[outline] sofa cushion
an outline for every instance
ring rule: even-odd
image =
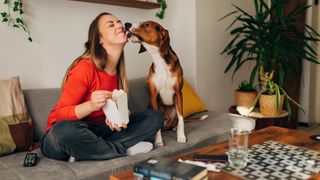
[[[176,143],[176,133],[172,131],[166,131],[162,133],[165,146],[153,150],[149,153],[123,157],[102,161],[83,161],[71,163],[53,160],[42,157],[39,162],[38,165],[32,168],[23,168],[22,165],[24,153],[13,154],[6,157],[0,158],[0,173],[4,179],[12,179],[9,177],[18,177],[23,180],[40,179],[57,179],[61,180],[66,179],[92,179],[96,180],[103,179],[107,179],[111,175],[129,169],[136,163],[152,157],[161,156],[171,156],[180,153],[184,153],[202,147],[218,143],[228,139],[230,128],[241,125],[252,130],[255,125],[254,120],[236,115],[232,115],[223,113],[217,113],[210,111],[197,114],[198,117],[206,114],[210,115],[207,119],[200,121],[193,122],[185,124],[185,131],[187,138],[187,143]],[[38,149],[38,154],[42,156]]]
[[[13,152],[13,150],[20,151],[25,151],[31,148],[33,139],[32,138],[33,134],[32,129],[32,120],[28,114],[23,94],[21,89],[19,77],[17,76],[12,78],[0,81],[0,96],[1,94],[0,103],[0,129],[1,133],[0,150],[0,156],[7,153]],[[6,134],[2,133],[6,132]]]
[[[139,79],[135,79],[129,80],[129,98],[128,103],[129,109],[133,112],[139,112],[144,110],[148,107],[149,103],[149,93],[147,89],[146,80],[146,78],[137,78]]]
[[[60,96],[60,89],[58,88],[49,88],[47,89],[33,89],[25,90],[23,91],[28,111],[33,120],[33,125],[35,134],[34,135],[34,141],[39,141],[41,137],[45,132],[45,130],[47,123],[48,116],[50,111],[52,110]]]

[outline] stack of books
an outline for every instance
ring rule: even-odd
[[[171,179],[176,180],[207,180],[208,178],[208,172],[207,168],[185,163],[180,162],[166,158],[152,158],[145,161],[139,163],[134,166],[134,173],[135,179],[142,180],[148,179],[155,180],[163,179],[167,180]]]

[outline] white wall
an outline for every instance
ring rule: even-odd
[[[60,0],[30,0],[25,2],[25,19],[29,26],[34,42],[30,43],[26,40],[26,34],[0,23],[0,80],[16,75],[20,75],[23,88],[35,88],[58,87],[65,72],[70,63],[84,51],[83,45],[87,38],[88,27],[92,20],[101,12],[106,11],[112,13],[125,22],[139,22],[145,20],[155,20],[161,23],[169,30],[171,38],[171,45],[178,55],[182,65],[186,79],[195,87],[200,96],[211,110],[220,111],[227,111],[229,106],[234,104],[233,94],[237,84],[241,80],[249,78],[249,68],[243,67],[236,75],[234,82],[231,81],[231,73],[226,74],[222,73],[229,61],[229,57],[222,57],[220,53],[230,37],[226,31],[227,26],[232,20],[218,22],[218,19],[232,10],[231,2],[245,8],[251,7],[252,0],[167,0],[168,8],[164,20],[157,19],[154,15],[158,10],[148,10],[107,5]],[[149,54],[137,54],[139,48],[137,44],[128,43],[125,49],[128,75],[129,79],[146,76],[151,60]]]
[[[306,110],[305,113],[301,110],[299,110],[298,119],[299,122],[305,123],[309,123],[309,122],[314,115],[314,109],[311,104],[314,104],[314,99],[310,97],[312,96],[310,95],[314,93],[314,84],[311,83],[311,81],[314,81],[314,76],[311,74],[315,74],[314,73],[312,69],[314,69],[309,62],[305,61],[303,61],[303,69],[300,86],[300,97],[299,101],[302,106]],[[308,11],[306,13],[306,23],[311,26],[313,26],[313,16],[315,12],[315,11],[314,7],[310,7]],[[312,0],[308,0],[307,4],[312,6],[313,2]]]
[[[155,13],[160,9],[150,10],[124,7],[64,0],[30,0],[25,2],[25,13],[24,17],[30,29],[34,41],[29,43],[24,32],[12,28],[0,22],[0,79],[5,79],[18,74],[21,78],[21,83],[23,88],[32,88],[59,87],[63,76],[67,68],[75,58],[77,58],[83,52],[89,26],[93,19],[101,12],[107,11],[115,15],[124,22],[138,22],[146,20],[154,20],[159,22],[170,31],[172,45],[179,57],[187,78],[191,84],[195,85],[195,51],[191,51],[195,48],[195,29],[194,0],[167,0],[168,6],[164,21],[156,18]],[[126,60],[128,75],[129,79],[146,76],[152,61],[148,53],[138,54],[139,46],[136,44],[128,43],[125,49]],[[185,30],[185,25],[190,21],[193,28]],[[5,7],[0,2],[0,12]]]
[[[317,70],[317,74],[315,75],[317,84],[317,87],[315,91],[316,93],[315,92],[316,98],[315,96],[316,101],[315,105],[314,103],[315,115],[313,121],[314,122],[318,124],[320,124],[320,111],[316,108],[319,107],[320,107],[320,96],[318,92],[320,92],[320,65],[318,65],[316,66]],[[317,24],[317,29],[319,33],[320,31],[320,4],[318,4],[317,13],[315,17]],[[317,46],[318,59],[320,59],[320,47],[319,42]]]
[[[208,0],[197,0],[196,3],[196,28],[196,35],[197,52],[196,56],[197,66],[196,70],[197,74],[197,88],[200,95],[208,106],[208,108],[217,111],[226,112],[231,105],[234,105],[234,91],[241,80],[249,80],[251,69],[245,64],[236,74],[234,80],[232,81],[231,76],[233,70],[225,74],[224,71],[230,61],[230,57],[219,55],[230,40],[229,32],[226,30],[228,26],[232,22],[233,18],[231,17],[222,21],[218,21],[218,19],[234,10],[232,6],[232,3],[250,12],[253,8],[251,0]]]
[[[320,112],[317,108],[319,107],[320,103],[320,96],[318,93],[320,90],[320,65],[316,65],[306,61],[303,61],[303,72],[301,85],[300,92],[301,92],[300,99],[301,105],[305,108],[305,113],[299,110],[299,122],[307,123],[311,124],[314,123],[320,123]],[[313,0],[309,0],[307,4],[313,6],[308,9],[306,19],[306,23],[312,27],[318,32],[320,32],[319,14],[320,10],[320,5],[315,6]],[[318,59],[320,59],[320,46],[316,44],[310,44],[314,49],[318,50]]]
[[[308,95],[310,99],[310,103],[309,103],[311,112],[308,121],[310,124],[315,123],[319,124],[320,122],[320,112],[317,107],[320,107],[320,94],[319,96],[320,88],[320,65],[313,65],[312,64],[310,76],[311,74],[311,83],[310,81],[311,87],[311,93],[305,96],[308,97]],[[312,13],[312,27],[318,31],[316,32],[320,32],[320,5],[314,6],[313,4]],[[318,55],[318,59],[320,59],[320,47],[319,43],[317,44],[312,44],[315,46],[313,46],[317,51]]]

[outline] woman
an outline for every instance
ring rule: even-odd
[[[111,98],[112,90],[121,88],[128,93],[128,88],[124,63],[123,49],[127,41],[127,36],[122,23],[114,16],[108,13],[102,13],[96,17],[91,24],[89,29],[88,40],[85,45],[86,49],[84,53],[71,64],[66,73],[62,85],[62,90],[61,97],[49,116],[45,135],[41,138],[41,150],[46,157],[58,160],[66,160],[70,157],[74,157],[76,161],[83,160],[103,160],[126,155],[128,148],[141,147],[140,142],[152,138],[156,131],[162,127],[163,121],[161,113],[157,111],[148,110],[144,112],[136,113],[131,115],[128,125],[123,124],[121,129],[119,125],[113,126],[106,118],[101,108],[105,105],[107,99]]]

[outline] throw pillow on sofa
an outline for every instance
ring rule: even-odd
[[[182,91],[183,101],[183,117],[185,118],[192,115],[196,113],[202,112],[207,110],[206,105],[204,104],[196,93],[185,79],[184,79]]]
[[[0,156],[6,154],[13,152],[14,150],[19,151],[24,151],[29,150],[32,146],[33,133],[32,126],[32,120],[28,114],[20,84],[19,77],[15,77],[5,80],[0,80],[0,134]]]

